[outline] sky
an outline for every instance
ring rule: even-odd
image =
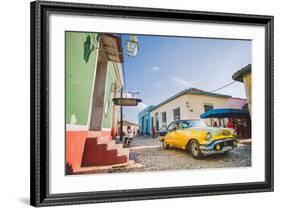
[[[124,55],[124,65],[125,83],[127,91],[135,91],[139,92],[138,97],[143,101],[136,107],[124,107],[124,119],[137,123],[137,114],[146,107],[150,105],[156,105],[168,98],[183,90],[191,87],[200,89],[206,91],[212,91],[233,82],[232,75],[238,70],[251,63],[251,41],[245,40],[212,39],[204,38],[176,37],[161,36],[137,35],[139,43],[139,51],[135,58]],[[216,92],[217,93],[226,94],[235,97],[246,98],[245,90],[243,84],[239,82],[235,83]],[[122,35],[122,40],[123,48],[125,48],[125,42],[129,37],[126,35]]]

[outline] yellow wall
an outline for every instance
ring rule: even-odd
[[[252,96],[251,98],[252,86],[251,77],[251,73],[243,77],[243,80],[246,92],[248,104],[250,115],[251,113],[251,104]]]

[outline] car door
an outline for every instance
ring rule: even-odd
[[[173,128],[170,133],[170,137],[171,143],[174,147],[180,147],[181,149],[181,138],[182,132],[180,128],[180,122],[175,122],[175,124],[174,122],[175,126],[173,126]]]
[[[176,131],[175,129],[176,125],[175,123],[171,123],[168,128],[168,132],[165,138],[165,140],[168,144],[172,146],[176,146]]]
[[[185,129],[183,123],[184,122],[180,122],[179,129],[175,131],[175,138],[176,146],[180,148],[183,148],[184,149],[186,145],[186,140]]]
[[[178,129],[174,131],[174,139],[173,137],[174,141],[173,141],[175,145],[175,146],[181,148],[181,141],[182,133],[181,129]]]
[[[183,120],[180,124],[180,128],[181,129],[177,130],[176,134],[177,140],[176,142],[178,147],[183,148],[181,149],[185,149],[188,139],[187,133],[188,125],[190,124],[184,121]]]

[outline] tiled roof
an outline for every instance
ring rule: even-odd
[[[125,120],[123,120],[123,125],[127,126],[126,125],[138,126],[139,125],[132,122]],[[120,123],[120,121],[118,121],[118,126]]]
[[[186,89],[169,98],[165,100],[159,104],[153,107],[155,108],[151,109],[153,110],[173,100],[185,94],[201,95],[205,95],[215,97],[227,98],[231,98],[231,96],[222,94],[208,92],[195,88],[188,88],[190,89]]]
[[[156,106],[149,105],[151,106],[146,107],[145,109],[138,113],[138,116],[140,116],[146,112],[150,112],[149,111],[151,112],[154,108]]]

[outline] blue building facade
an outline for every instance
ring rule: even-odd
[[[142,135],[146,135],[150,136],[152,133],[152,131],[153,117],[150,116],[151,112],[154,108],[154,106],[149,106],[143,110],[138,114],[138,118],[139,130]]]

